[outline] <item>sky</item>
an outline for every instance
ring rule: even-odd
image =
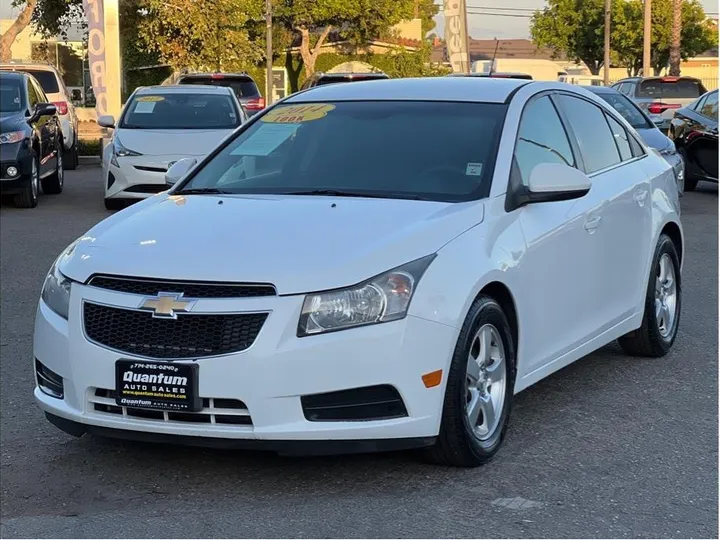
[[[529,38],[529,21],[533,11],[542,8],[545,4],[545,0],[465,0],[468,7],[468,24],[471,37],[478,39],[490,39]],[[17,10],[12,9],[10,1],[0,0],[0,18],[7,19],[17,15]],[[716,17],[719,10],[717,0],[700,0],[706,12]],[[442,37],[444,31],[444,19],[441,12],[436,18],[437,26],[433,31]],[[441,0],[436,0],[436,3],[441,4]]]
[[[529,27],[530,17],[534,10],[541,9],[546,5],[545,0],[465,0],[468,7],[468,26],[471,37],[477,39],[492,39],[529,38]],[[700,0],[706,12],[716,17],[718,13],[718,0]],[[442,37],[444,30],[444,19],[441,6],[441,12],[436,18],[437,26],[433,31]],[[436,0],[436,3],[441,4],[441,0]]]

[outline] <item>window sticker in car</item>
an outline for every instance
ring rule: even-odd
[[[286,124],[301,123],[319,119],[325,117],[329,111],[335,109],[335,106],[330,104],[303,104],[301,105],[295,105],[279,106],[265,114],[261,119],[262,122],[269,123]]]
[[[155,107],[155,102],[138,102],[135,106],[133,113],[142,114],[149,114],[153,112]]]
[[[296,133],[301,124],[280,123],[278,124],[262,124],[248,139],[231,152],[231,155],[256,156],[267,156]]]
[[[482,176],[483,163],[472,163],[472,162],[467,164],[466,169],[466,173],[464,173],[468,176]]]

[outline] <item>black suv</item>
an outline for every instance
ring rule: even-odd
[[[317,72],[305,81],[301,88],[303,90],[321,85],[337,83],[353,82],[371,80],[389,79],[389,76],[382,72],[352,73],[329,73]]]
[[[187,84],[221,86],[232,88],[238,99],[245,109],[250,117],[265,108],[265,100],[261,95],[257,85],[251,76],[246,73],[195,73],[181,72],[172,76],[162,83],[165,85],[183,85]]]

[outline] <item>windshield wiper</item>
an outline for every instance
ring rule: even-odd
[[[328,196],[348,197],[369,198],[402,199],[421,200],[430,200],[418,195],[394,194],[390,193],[384,194],[379,194],[360,192],[345,191],[330,189],[317,189],[313,190],[290,192],[285,194],[292,195]]]
[[[216,188],[206,187],[202,188],[194,188],[184,189],[174,193],[180,195],[195,194],[224,194],[231,193],[226,191],[220,190]]]

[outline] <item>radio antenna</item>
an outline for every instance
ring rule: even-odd
[[[487,75],[491,76],[493,72],[496,59],[496,57],[499,45],[499,40],[495,37],[496,44],[491,63],[490,68],[489,74]]]

